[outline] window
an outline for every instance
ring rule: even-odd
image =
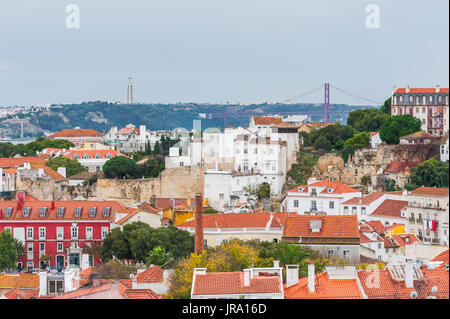
[[[45,217],[48,209],[48,207],[43,207],[39,209],[39,216],[41,217]]]
[[[312,201],[311,204],[311,208],[312,210],[316,210],[317,208],[317,206],[316,201]]]
[[[78,227],[72,227],[71,230],[71,239],[78,239]]]
[[[180,167],[184,167],[184,162],[180,162]]]
[[[33,228],[34,227],[27,227],[27,240],[32,240],[34,239]]]
[[[327,253],[328,258],[330,258],[334,255],[334,251],[332,250],[328,250]]]
[[[103,240],[107,235],[108,233],[108,227],[102,227],[101,230],[101,234]]]
[[[23,209],[23,217],[29,217],[29,216],[31,212],[31,207],[27,207]]]
[[[329,207],[330,209],[334,209],[334,201],[330,201],[329,203]]]
[[[10,217],[12,212],[12,207],[9,207],[5,208],[5,217]]]
[[[348,258],[350,254],[350,251],[348,250],[343,250],[343,256],[344,258]]]
[[[65,209],[64,207],[60,207],[58,208],[57,209],[57,217],[63,217],[64,215]]]
[[[367,208],[363,207],[361,209],[361,214],[364,215],[366,214],[366,209]]]
[[[224,198],[224,194],[219,194],[219,199],[223,200]]]
[[[344,206],[344,213],[347,214],[348,212],[348,206]]]
[[[273,238],[273,241],[274,243],[278,243],[278,239],[277,238]]]
[[[39,249],[40,253],[45,254],[45,243],[39,243]]]
[[[106,156],[106,158],[110,159],[112,156],[109,152]]]
[[[40,240],[43,239],[45,240],[46,238],[46,228],[44,227],[39,227],[39,238]]]
[[[378,243],[378,249],[381,249],[382,244],[380,243]]]
[[[317,196],[317,193],[315,188],[312,188],[311,191],[311,196]]]
[[[298,200],[294,200],[294,207],[299,207],[299,201]]]
[[[78,154],[74,154],[73,157],[73,159],[79,159],[79,155]]]
[[[62,280],[49,280],[48,283],[48,293],[51,294],[55,294],[64,293],[64,281]]]
[[[32,253],[33,251],[33,243],[29,242],[27,245],[27,252]],[[33,257],[29,258],[27,259],[33,259],[31,258]]]
[[[80,217],[82,212],[82,207],[76,207],[74,211],[75,218],[76,217]]]
[[[93,231],[92,227],[86,227],[86,239],[92,240],[93,238]]]
[[[110,213],[111,207],[105,207],[103,210],[103,217],[108,217]]]
[[[272,171],[276,171],[276,164],[272,164]]]
[[[57,239],[59,240],[64,239],[64,227],[57,227]]]
[[[95,217],[97,209],[97,207],[91,207],[89,210],[89,217]]]
[[[95,156],[95,159],[101,159],[101,156],[98,152]]]
[[[357,207],[352,207],[352,214],[356,214],[357,212]]]
[[[83,155],[84,160],[85,159],[89,159],[89,153],[88,155],[87,153]]]
[[[101,170],[101,167],[100,166],[96,166],[96,170],[97,172]]]

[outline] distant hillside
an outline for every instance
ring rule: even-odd
[[[189,103],[172,105],[162,104],[116,104],[98,101],[59,106],[55,105],[47,111],[20,114],[14,118],[4,118],[0,123],[0,132],[14,138],[20,135],[20,119],[24,119],[24,136],[39,136],[44,131],[55,132],[67,128],[77,127],[94,129],[100,132],[107,132],[111,126],[123,127],[130,123],[137,126],[146,125],[149,130],[168,130],[180,127],[192,130],[193,120],[201,119],[203,128],[216,127],[222,128],[226,125],[237,126],[248,126],[250,117],[256,115],[281,114],[279,115],[300,114],[309,115],[314,120],[323,120],[323,105],[305,104],[269,104],[244,106],[238,105],[209,105]],[[349,111],[360,108],[370,108],[367,106],[330,105],[332,115],[330,121],[345,123]],[[206,114],[206,118],[198,117],[201,113]]]

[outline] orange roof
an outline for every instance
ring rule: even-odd
[[[410,92],[408,93],[415,94],[427,94],[436,93],[436,88],[410,88]],[[394,92],[393,94],[402,94],[406,93],[406,88],[397,88]],[[449,93],[449,88],[440,88],[440,92],[438,93]]]
[[[282,119],[279,117],[273,117],[267,116],[261,117],[253,116],[253,119],[255,123],[255,125],[269,125],[282,123]]]
[[[14,288],[9,291],[3,295],[5,298],[10,299],[37,299],[39,292],[39,288],[33,289],[26,289]]]
[[[392,161],[384,170],[385,173],[394,173],[403,172],[409,169],[416,167],[420,162],[414,161]]]
[[[281,293],[280,276],[253,276],[250,280],[249,286],[244,286],[244,272],[217,272],[215,273],[196,274],[192,294],[195,295],[207,295],[230,294],[240,294],[263,293]]]
[[[297,126],[296,126],[286,122],[282,122],[278,124],[277,124],[271,127],[276,128],[295,128],[296,130]]]
[[[288,190],[288,192],[298,192],[299,187],[300,188],[304,189],[300,192],[304,193],[308,193],[309,187],[325,187],[323,191],[320,193],[326,193],[337,194],[348,193],[359,192],[359,191],[344,184],[336,181],[318,181],[320,182],[316,182],[309,185],[298,186],[295,188]],[[329,189],[333,191],[329,192]]]
[[[388,199],[384,201],[383,202],[371,215],[376,216],[388,217],[393,218],[407,218],[401,216],[401,210],[407,206],[408,206],[408,201],[401,201]]]
[[[371,229],[379,234],[383,232],[381,231],[385,228],[382,222],[378,220],[374,220],[376,221],[368,221],[364,222],[365,224],[371,228]]]
[[[123,291],[123,295],[128,299],[162,299],[162,296],[154,292],[153,290],[149,289],[126,289]]]
[[[0,158],[0,167],[5,168],[18,167],[24,164],[25,163],[42,163],[46,162],[46,160],[42,158],[38,157],[21,157],[17,158]]]
[[[11,175],[17,172],[17,168],[6,168],[1,170],[3,171],[1,172]]]
[[[285,223],[287,213],[226,213],[228,214],[220,213],[215,214],[207,214],[203,215],[203,227],[213,229],[240,228],[265,228],[270,219],[270,216],[273,215],[272,224],[271,222],[270,228],[281,228]],[[195,220],[192,220],[176,226],[182,228],[195,228]]]
[[[378,199],[384,195],[386,194],[384,193],[373,193],[369,194],[360,198],[359,197],[355,197],[348,200],[342,203],[343,204],[365,205],[368,205]]]
[[[29,217],[23,217],[22,209],[18,211],[19,201],[15,200],[11,200],[7,201],[0,201],[0,219],[5,220],[113,220],[116,212],[126,208],[120,203],[116,201],[89,201],[85,200],[59,201],[49,201],[29,200],[25,200],[22,207],[25,208],[30,207],[31,211]],[[44,218],[39,216],[39,209],[47,206],[47,211]],[[98,208],[94,217],[89,217],[89,208],[95,207]],[[5,209],[10,207],[12,208],[11,216],[9,218],[4,216]],[[103,218],[103,209],[109,207],[110,207],[110,211],[109,216]],[[57,209],[61,207],[65,209],[62,217],[57,217]],[[75,217],[75,208],[77,208],[81,206],[81,214],[79,217]]]
[[[405,247],[405,246],[413,244],[414,242],[418,242],[420,245],[421,241],[413,234],[396,234],[389,237],[393,238],[400,248],[401,247]]]
[[[421,187],[415,190],[410,193],[412,195],[418,195],[437,196],[449,196],[449,189],[447,188],[426,187],[425,187]]]
[[[319,215],[315,216],[309,215],[303,215],[289,214],[286,223],[283,234],[283,237],[318,237],[341,238],[359,238],[359,234],[357,216],[355,215]],[[322,224],[321,228],[319,232],[311,232],[310,227],[310,221],[314,221],[317,220],[321,220]]]
[[[55,299],[69,299],[76,298],[87,295],[103,291],[110,290],[112,286],[111,283],[107,283],[96,287],[93,287],[81,288],[77,290],[70,292],[62,294],[64,295],[59,296],[55,296]]]
[[[431,295],[435,296],[440,299],[449,299],[449,273],[447,269],[438,268],[436,269],[420,269],[424,277],[420,280],[414,280],[414,288],[407,288],[404,281],[397,281],[393,279],[388,269],[381,270],[359,271],[358,274],[361,284],[365,293],[369,299],[410,299],[410,293],[413,291],[417,291],[419,300],[420,299],[426,298]],[[433,285],[437,287],[437,293],[432,292]],[[374,280],[378,281],[378,285],[374,285]]]
[[[164,270],[157,266],[154,266],[136,275],[136,279],[137,283],[149,283],[162,282],[163,280],[163,274]]]
[[[41,168],[44,170],[45,175],[56,181],[66,180],[68,178],[66,178],[48,166],[42,163],[31,163],[30,165],[32,169],[36,169],[37,171],[40,167]]]
[[[372,138],[374,136],[379,134],[379,132],[371,132],[370,138]]]
[[[449,249],[446,250],[432,258],[431,261],[440,261],[444,262],[438,267],[444,267],[444,265],[448,265],[449,263]]]
[[[39,288],[39,276],[36,274],[25,274],[21,273],[17,274],[5,273],[0,273],[0,288]]]
[[[105,135],[92,129],[64,129],[60,131],[53,134],[49,136],[49,138],[66,137],[101,137]]]
[[[315,280],[315,292],[310,292],[308,286],[308,277],[299,278],[299,283],[284,289],[285,299],[362,299],[363,297],[359,290],[356,279],[330,279],[326,271],[316,275]]]

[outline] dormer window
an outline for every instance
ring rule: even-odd
[[[333,188],[328,188],[328,193],[332,193],[335,189]]]
[[[80,217],[82,212],[82,207],[76,207],[74,211],[75,218],[76,217]]]
[[[97,207],[91,207],[89,210],[89,217],[95,217],[97,209]]]
[[[48,207],[43,207],[39,209],[39,216],[41,217],[45,217],[48,209]]]
[[[89,153],[88,155],[87,153],[83,155],[84,160],[85,159],[89,159]]]
[[[23,217],[29,217],[31,212],[31,207],[27,207],[23,209]]]
[[[74,159],[78,159],[79,157],[79,155],[78,154],[74,154],[73,157]]]
[[[10,217],[13,209],[12,207],[9,207],[5,208],[5,217]]]
[[[108,217],[110,213],[111,207],[105,207],[103,210],[103,215],[104,217]]]
[[[298,192],[302,192],[304,189],[305,188],[299,187],[298,190]]]
[[[100,159],[101,157],[101,156],[98,152],[95,156],[96,159]]]
[[[112,156],[109,152],[106,156],[106,158],[110,159],[111,157],[112,159]]]
[[[65,208],[63,207],[59,207],[57,210],[57,217],[62,217],[64,216]]]

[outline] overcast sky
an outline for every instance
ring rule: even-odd
[[[325,82],[358,95],[377,101],[383,101],[391,94],[393,86],[433,87],[437,84],[448,88],[449,68],[449,0],[313,0],[55,0],[10,0],[0,2],[0,105],[29,105],[97,100],[124,101],[128,76],[132,76],[135,89],[135,99],[141,102],[170,102],[281,101],[319,86]],[[80,29],[66,28],[66,6],[72,3],[78,5],[80,10]],[[378,4],[380,11],[380,27],[371,29],[366,27],[366,5]],[[353,103],[354,99],[344,97],[331,89],[331,102]],[[323,91],[304,99],[323,101]]]

